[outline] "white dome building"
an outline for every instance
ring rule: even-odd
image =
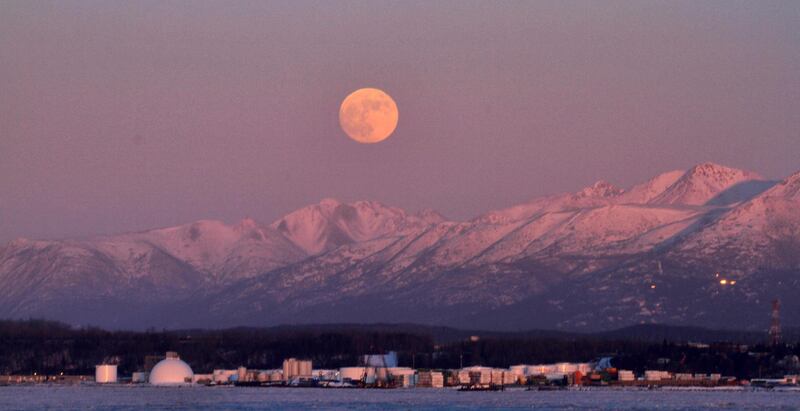
[[[190,366],[179,358],[176,353],[169,352],[165,359],[156,364],[150,372],[149,379],[150,384],[155,385],[178,385],[191,383],[194,375]]]

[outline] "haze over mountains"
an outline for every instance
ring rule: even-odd
[[[669,171],[626,190],[602,181],[577,192],[545,197],[505,209],[490,211],[470,221],[449,221],[432,210],[414,213],[368,200],[347,204],[330,199],[299,209],[268,225],[247,219],[233,225],[205,220],[174,227],[80,240],[14,240],[0,248],[0,310],[13,318],[37,317],[115,328],[174,328],[333,322],[408,322],[500,330],[547,328],[570,330],[602,330],[643,323],[662,323],[756,330],[768,327],[770,300],[781,297],[785,324],[800,324],[800,211],[800,171],[779,182],[768,181],[751,172],[705,162],[686,171]]]

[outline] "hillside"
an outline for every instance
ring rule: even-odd
[[[405,322],[507,331],[533,328],[588,331],[654,323],[761,330],[767,325],[770,300],[783,300],[786,324],[800,324],[800,303],[793,297],[800,289],[800,181],[800,172],[778,183],[764,180],[754,173],[705,162],[684,172],[666,172],[625,190],[602,180],[577,192],[552,195],[484,214],[468,221],[448,221],[432,210],[415,213],[372,201],[345,203],[330,199],[296,210],[268,225],[248,219],[232,225],[206,220],[168,228],[78,240],[41,240],[19,239],[0,247],[0,310],[15,318],[41,317],[77,324],[94,324],[112,328],[262,326],[288,323]]]

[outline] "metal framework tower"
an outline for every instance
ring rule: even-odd
[[[769,337],[770,343],[774,346],[780,344],[781,338],[780,311],[780,301],[776,298],[772,303],[772,308],[771,325],[769,329]]]

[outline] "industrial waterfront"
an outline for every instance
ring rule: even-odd
[[[48,409],[71,410],[100,409],[131,410],[163,410],[346,409],[351,410],[384,409],[446,410],[501,409],[694,410],[703,409],[772,410],[798,409],[799,401],[797,344],[667,343],[636,343],[616,341],[533,338],[525,339],[470,336],[446,344],[433,342],[429,352],[410,351],[409,335],[372,329],[368,331],[289,331],[268,344],[268,336],[236,340],[241,331],[225,331],[210,340],[205,333],[180,333],[180,338],[169,332],[139,334],[102,332],[98,345],[88,344],[94,338],[84,338],[81,351],[67,343],[77,335],[90,336],[97,331],[65,330],[60,338],[51,337],[48,344],[62,348],[57,354],[36,346],[35,333],[14,331],[4,337],[12,350],[6,351],[2,366],[43,370],[29,373],[0,373],[0,409],[24,411]],[[514,359],[569,359],[573,361],[501,363],[498,354]],[[152,352],[154,347],[177,347],[183,351]],[[388,346],[399,346],[401,351],[362,348]],[[590,353],[614,351],[614,356],[594,356]],[[93,358],[103,358],[90,368],[84,365]],[[545,354],[532,355],[523,349],[534,349]],[[201,360],[207,352],[217,361]],[[276,357],[278,352],[292,352],[291,356]],[[18,323],[19,328],[42,324]],[[585,361],[574,361],[580,352]],[[554,354],[566,348],[567,355]],[[359,350],[361,355],[344,355]],[[434,368],[431,364],[452,364]],[[315,348],[311,340],[323,345]],[[246,344],[259,344],[257,349]]]
[[[373,325],[365,326],[335,325],[253,329],[122,332],[70,328],[57,323],[26,321],[0,323],[0,385],[164,386],[276,388],[397,389],[430,388],[437,390],[483,391],[645,388],[649,389],[694,388],[786,390],[796,388],[800,371],[800,348],[793,330],[782,339],[759,333],[737,333],[669,327],[640,327],[619,331],[611,335],[544,334],[540,333],[497,334],[410,326]]]
[[[582,388],[682,388],[687,389],[710,388],[734,390],[749,388],[800,391],[797,374],[774,378],[759,378],[743,380],[717,373],[674,373],[663,370],[646,370],[638,375],[632,371],[615,367],[610,356],[595,361],[576,363],[564,362],[549,364],[519,364],[504,368],[475,365],[456,369],[420,369],[399,366],[397,352],[363,355],[359,364],[335,369],[315,369],[311,360],[292,358],[284,359],[281,369],[249,369],[243,366],[233,369],[215,369],[207,373],[195,373],[189,365],[181,359],[177,352],[169,351],[154,365],[143,371],[137,371],[128,376],[119,376],[116,364],[100,364],[95,367],[95,375],[66,376],[62,375],[7,375],[0,378],[0,384],[9,385],[41,384],[128,385],[145,385],[161,387],[221,386],[273,388],[408,389],[412,388],[453,389],[460,391],[504,391],[508,389],[547,391]]]

